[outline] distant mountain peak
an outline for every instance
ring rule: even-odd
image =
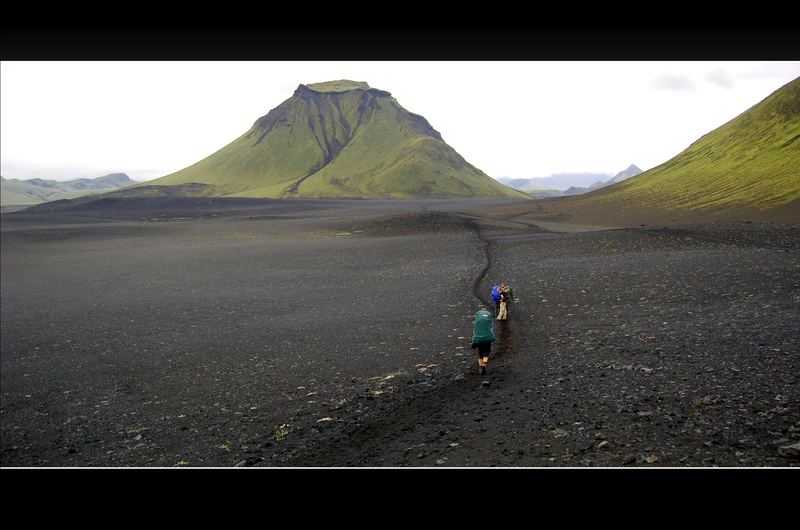
[[[634,164],[630,164],[626,169],[622,171],[617,174],[606,183],[608,184],[612,184],[624,181],[643,172],[639,167]]]
[[[304,97],[308,98],[319,97],[342,96],[352,92],[363,92],[371,96],[391,98],[391,92],[370,87],[367,82],[363,82],[347,80],[337,80],[325,82],[308,84],[299,84],[293,95],[296,97]]]
[[[331,81],[316,83],[306,85],[300,84],[298,88],[304,87],[314,91],[322,93],[331,92],[344,92],[352,90],[369,90],[371,88],[367,82],[346,80],[334,80],[336,81]]]
[[[318,83],[299,84],[293,95],[256,120],[250,130],[218,151],[190,166],[149,183],[155,185],[207,184],[220,196],[286,198],[399,198],[501,197],[528,198],[525,194],[502,185],[469,163],[442,139],[441,134],[422,116],[408,111],[387,91],[377,89],[362,81],[336,80]]]

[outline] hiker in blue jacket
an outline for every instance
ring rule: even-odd
[[[485,375],[491,349],[492,342],[497,339],[493,331],[493,326],[494,316],[485,306],[481,306],[475,315],[474,328],[472,339],[472,348],[478,350],[478,362],[480,375]]]
[[[497,317],[499,313],[502,295],[501,297],[501,285],[496,285],[492,287],[491,296],[492,300],[495,304],[494,316]]]

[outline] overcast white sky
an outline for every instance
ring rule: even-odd
[[[291,96],[297,85],[339,79],[366,81],[373,87],[389,91],[407,110],[425,116],[446,142],[473,164],[493,177],[541,177],[560,172],[599,172],[613,174],[634,163],[646,171],[676,155],[699,137],[740,114],[800,74],[800,62],[465,62],[50,62],[0,62],[0,172],[4,178],[45,178],[62,180],[123,172],[140,181],[168,174],[203,159],[247,131],[255,120]]]

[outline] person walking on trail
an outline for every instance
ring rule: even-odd
[[[507,314],[507,310],[509,299],[509,294],[504,290],[500,290],[500,300],[499,309],[497,315],[496,320],[507,320],[508,316]]]
[[[492,287],[491,295],[492,299],[495,304],[494,316],[497,317],[499,313],[501,301],[501,289],[502,289],[501,285],[496,285]]]
[[[495,304],[495,308],[494,315],[497,320],[507,320],[509,307],[507,306],[514,301],[513,291],[509,285],[505,283],[501,283],[492,287],[491,296]],[[505,301],[505,315],[501,316],[501,307]]]
[[[513,291],[510,286],[504,283],[501,283],[499,291],[500,298],[499,309],[497,315],[497,320],[508,320],[508,312],[510,303],[514,300],[513,295]]]
[[[485,375],[492,343],[497,339],[493,331],[493,315],[485,306],[481,306],[475,315],[474,327],[472,339],[472,349],[477,349],[478,355],[478,363],[480,375]]]

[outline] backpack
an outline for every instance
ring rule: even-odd
[[[492,300],[499,303],[500,299],[499,286],[497,285],[492,288],[492,292],[491,297],[492,295]]]

